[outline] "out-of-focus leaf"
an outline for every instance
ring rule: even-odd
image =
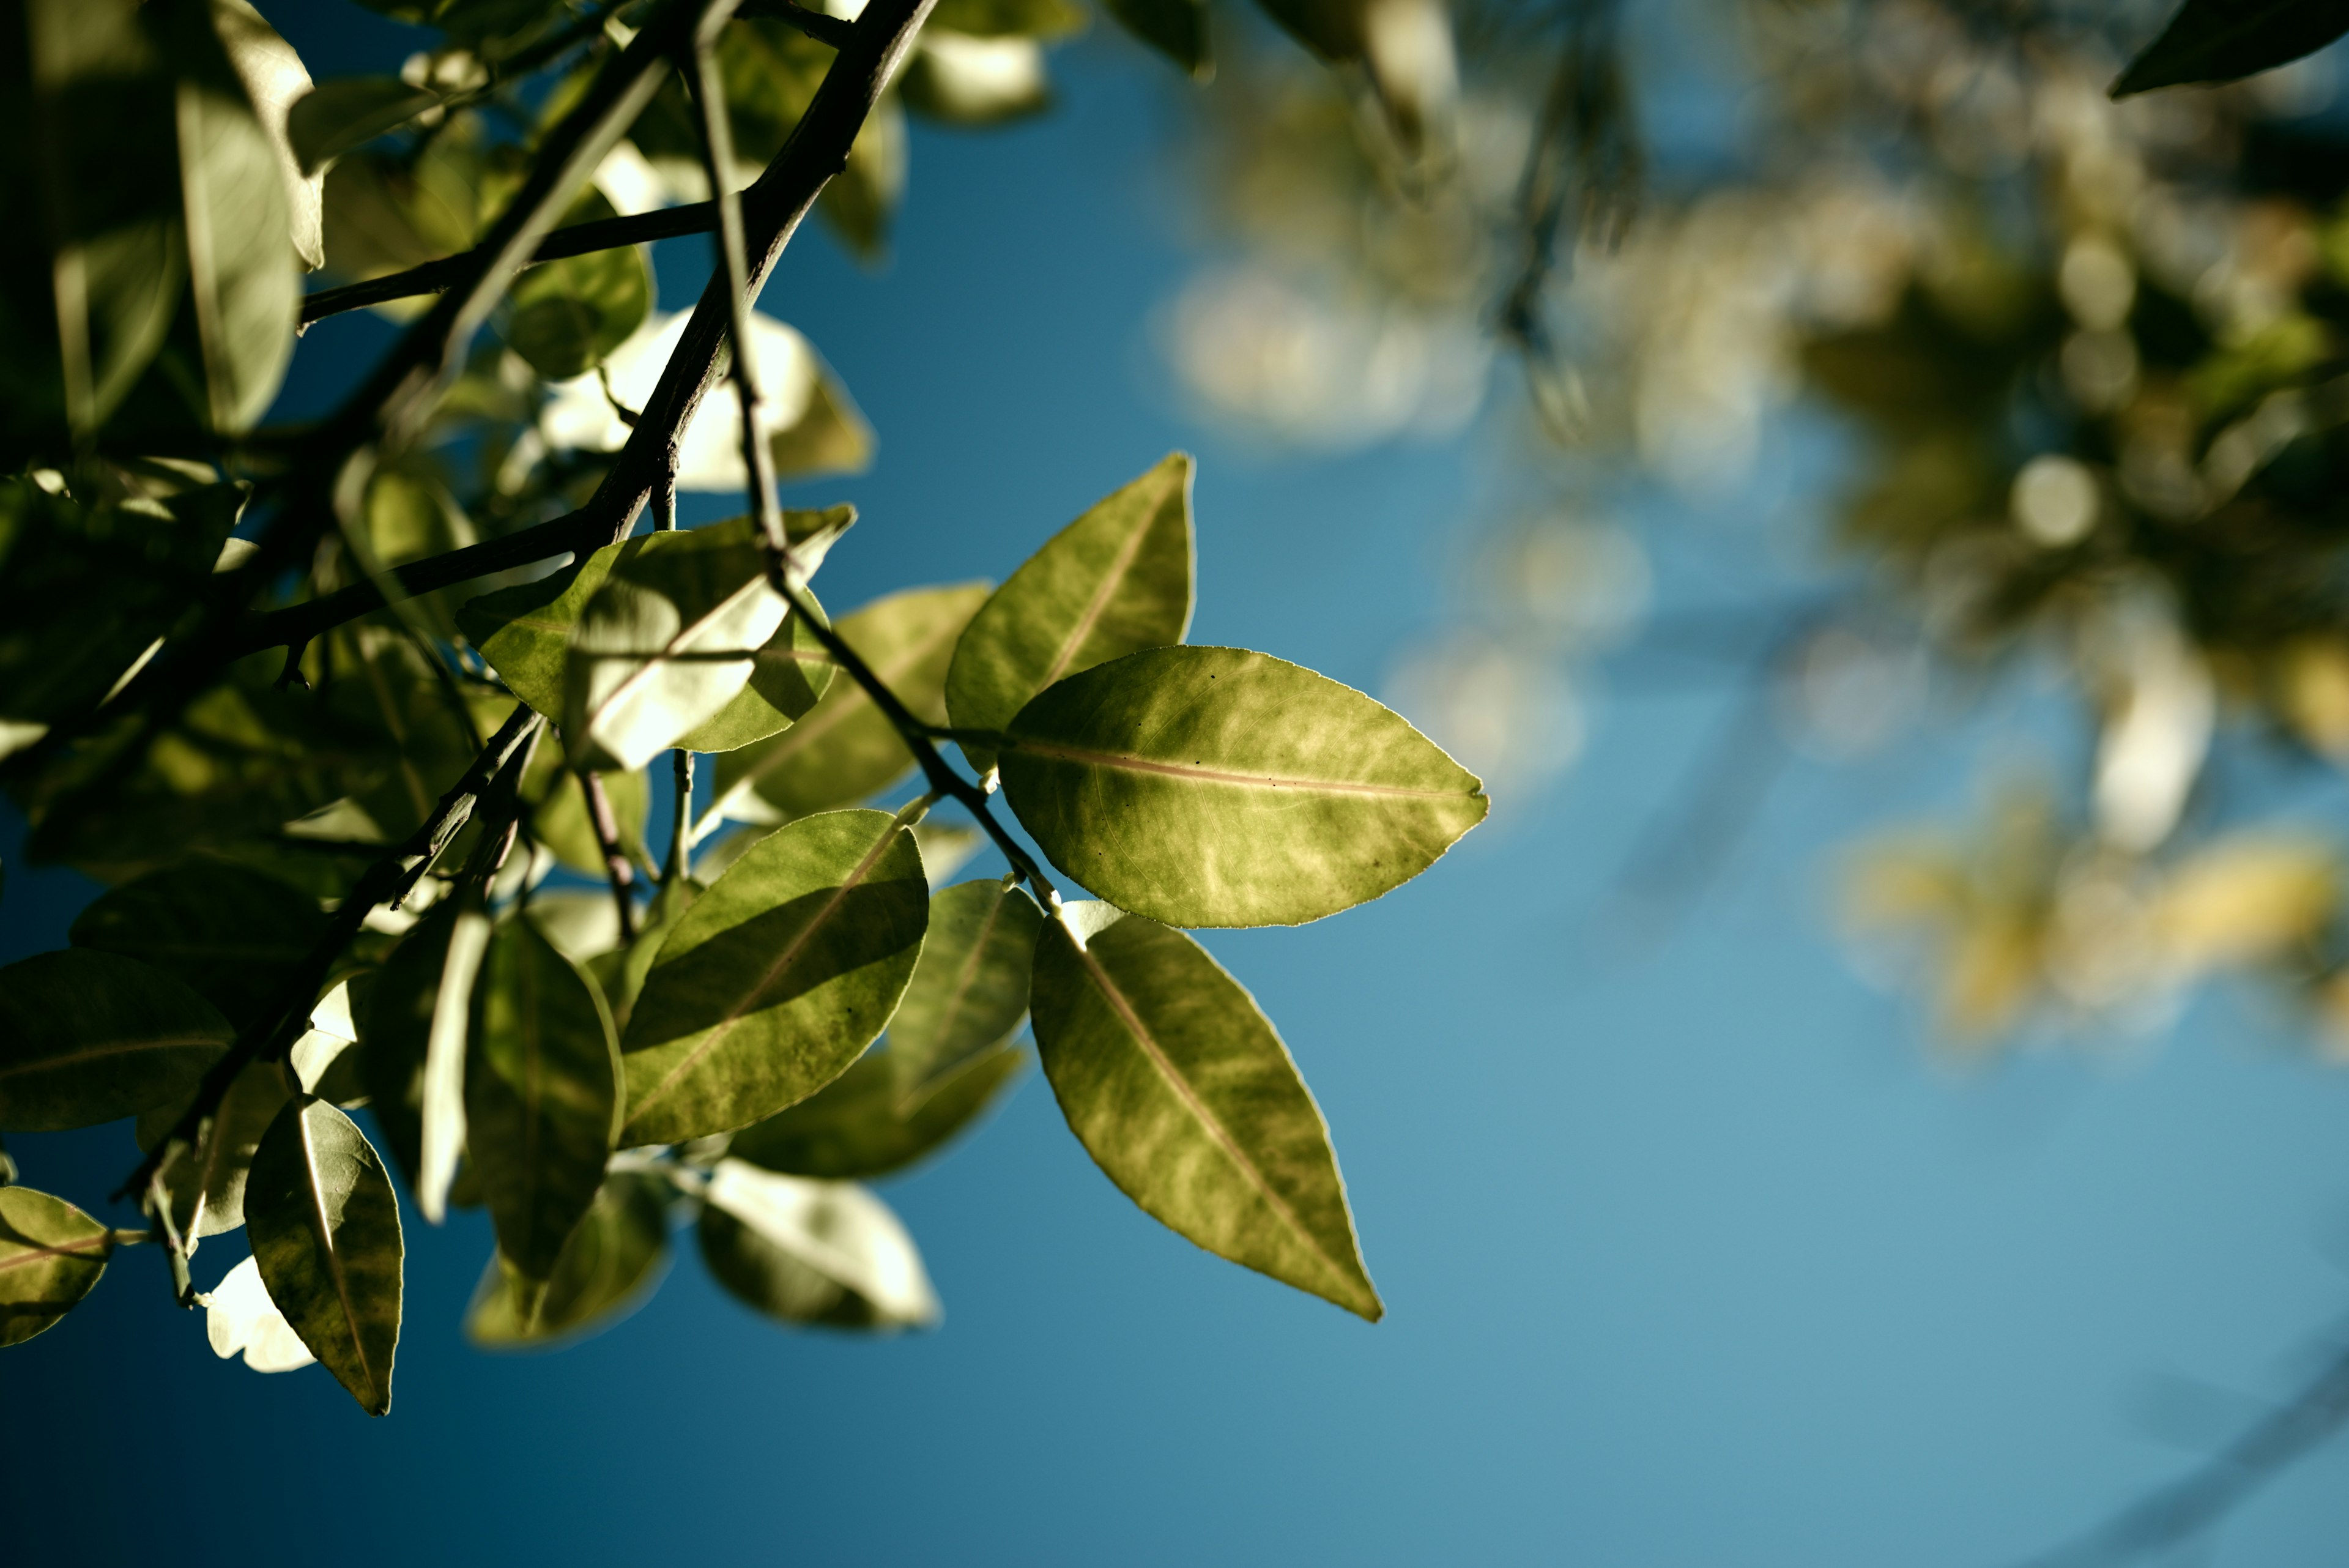
[[[50,1131],[99,1124],[181,1100],[233,1038],[234,1029],[212,1002],[160,970],[112,953],[74,949],[37,954],[0,970],[0,1131]]]
[[[941,0],[925,26],[925,39],[937,29],[982,37],[1059,38],[1082,31],[1088,21],[1085,10],[1069,0]]]
[[[2110,90],[2115,99],[2168,86],[2230,81],[2282,65],[2316,51],[2349,31],[2349,12],[2326,0],[2187,0],[2160,35],[2131,61]]]
[[[392,567],[475,543],[472,528],[438,478],[415,467],[388,463],[379,466],[369,480],[363,510],[367,545],[373,552],[375,569]]]
[[[614,1028],[598,989],[526,919],[509,919],[499,928],[482,970],[478,1001],[479,1021],[469,1060],[465,1096],[470,1158],[480,1175],[502,1254],[527,1282],[550,1280],[569,1236],[595,1199],[616,1128],[621,1075]],[[525,1318],[533,1303],[519,1302]]]
[[[1280,1039],[1249,996],[1195,941],[1179,931],[1101,905],[1078,902],[1048,925],[1037,949],[1032,1022],[1044,1070],[1071,1127],[1106,1175],[1144,1210],[1200,1246],[1376,1322],[1383,1310],[1364,1269],[1325,1122]]]
[[[845,168],[826,183],[819,199],[819,213],[854,253],[870,265],[885,254],[894,216],[905,187],[908,146],[905,112],[896,92],[889,91],[874,104],[851,148]]]
[[[619,919],[613,898],[607,891],[572,888],[534,894],[523,914],[559,951],[575,963],[583,964],[614,951],[620,944]]]
[[[491,941],[492,923],[476,889],[468,888],[452,901],[441,972],[433,998],[419,1086],[419,1150],[414,1189],[419,1210],[429,1224],[442,1223],[467,1137],[465,1086],[475,987]]]
[[[1304,923],[1378,897],[1418,875],[1485,816],[1490,804],[1477,780],[1399,716],[1358,691],[1287,661],[1241,649],[1181,647],[1143,650],[1062,680],[1029,703],[1009,724],[1001,765],[1006,800],[1057,866],[1111,903],[1171,924],[1195,927]]]
[[[353,148],[403,126],[442,101],[440,94],[388,75],[332,78],[293,103],[287,123],[290,144],[303,171],[323,179],[323,170]]]
[[[273,878],[224,862],[196,861],[150,874],[109,892],[85,908],[71,927],[70,939],[77,947],[110,952],[143,962],[173,976],[210,1001],[239,1029],[274,1021],[265,1015],[285,1002],[285,986],[326,930],[326,920],[316,900]]]
[[[521,784],[522,798],[531,809],[530,830],[567,867],[601,879],[606,869],[578,774],[564,764],[558,747],[543,744],[533,757]],[[644,770],[604,773],[598,775],[613,813],[618,847],[632,857],[641,857],[651,797],[649,782]]]
[[[741,1127],[807,1097],[847,1068],[886,1024],[911,977],[927,921],[928,901],[918,850],[907,826],[885,812],[843,810],[796,822],[758,844],[701,895],[663,942],[622,1037],[628,1103],[620,1144],[672,1143]]]
[[[999,879],[981,879],[949,887],[935,895],[920,961],[889,1030],[889,1054],[897,1075],[899,1099],[909,1104],[918,1101],[1008,1038],[1027,1011],[1034,946],[1044,918],[1031,898]]]
[[[727,1147],[730,1155],[771,1171],[833,1179],[867,1179],[902,1168],[929,1156],[970,1126],[1020,1074],[1024,1054],[998,1044],[962,1064],[962,1069],[909,1102],[904,1095],[894,1049],[868,1054],[814,1096],[736,1133]]]
[[[1184,641],[1194,606],[1194,552],[1190,494],[1195,465],[1187,454],[1176,453],[1095,504],[1041,547],[979,608],[957,643],[945,688],[947,709],[956,728],[999,731],[1037,694],[1066,677],[1130,653]],[[973,766],[983,771],[997,761],[992,749],[967,740],[961,743]]]
[[[246,1210],[254,1255],[268,1294],[305,1344],[370,1415],[385,1415],[390,1407],[394,1358],[400,1327],[403,1247],[397,1198],[382,1163],[357,1127],[332,1105],[305,1096],[287,1104],[255,1153],[247,1189]]]
[[[295,251],[306,269],[316,270],[324,265],[322,221],[323,179],[303,164],[289,121],[292,109],[311,92],[312,81],[296,51],[244,0],[212,0],[212,20],[231,64],[277,158],[289,215],[289,233]]]
[[[689,877],[667,881],[643,912],[636,939],[625,947],[596,957],[587,968],[601,988],[624,1041],[636,1002],[664,942],[703,890],[703,886]]]
[[[507,1264],[492,1256],[465,1317],[465,1335],[479,1347],[499,1349],[548,1347],[601,1332],[635,1310],[650,1293],[666,1259],[668,1186],[658,1177],[616,1172],[606,1178],[593,1204],[566,1241],[539,1301],[535,1320],[525,1322]]]
[[[863,473],[871,464],[876,443],[874,431],[839,378],[810,350],[812,378],[797,418],[777,425],[769,443],[778,480],[803,479],[826,474]]]
[[[754,1309],[786,1323],[884,1331],[933,1325],[941,1314],[938,1303],[913,1241],[895,1215],[875,1197],[853,1184],[813,1181],[769,1172],[736,1160],[721,1160],[710,1176],[698,1231],[704,1262],[722,1285]]]
[[[1203,0],[1105,0],[1110,14],[1132,35],[1167,57],[1195,80],[1205,81],[1212,77],[1214,69],[1206,6]]]
[[[451,901],[432,909],[399,940],[357,1003],[359,1072],[380,1137],[414,1190],[419,1182],[423,1077],[436,1003],[448,964],[450,940],[456,925],[457,909]]]
[[[0,1186],[0,1348],[21,1344],[46,1331],[81,1301],[101,1278],[114,1244],[112,1231],[67,1201],[26,1187]]]
[[[260,1274],[258,1259],[249,1256],[239,1262],[209,1294],[207,1312],[207,1339],[215,1355],[224,1360],[242,1354],[249,1369],[266,1374],[287,1372],[314,1364],[316,1359],[271,1299]]]
[[[166,1165],[162,1174],[175,1228],[183,1236],[201,1238],[231,1231],[243,1224],[243,1201],[251,1162],[261,1140],[287,1100],[284,1076],[274,1063],[253,1063],[238,1073],[200,1142]],[[141,1114],[134,1130],[141,1151],[151,1150],[171,1132],[192,1096]]]
[[[788,819],[864,800],[892,784],[913,766],[912,755],[892,724],[854,680],[836,679],[815,707],[781,735],[720,756],[716,774],[719,797],[737,800],[754,793],[766,808]],[[957,639],[988,593],[986,584],[966,584],[904,591],[877,600],[840,619],[838,632],[916,717],[934,723],[945,722],[944,683]]]
[[[509,293],[512,314],[503,331],[509,345],[543,376],[557,381],[585,373],[627,339],[644,322],[653,304],[653,279],[647,255],[636,246],[622,246],[539,265],[521,273]],[[573,207],[566,221],[575,223],[616,216],[607,199],[591,190]]]
[[[979,126],[999,124],[1040,113],[1050,106],[1051,95],[1041,47],[1032,39],[1017,36],[979,36],[941,29],[934,21],[924,31],[900,85],[905,103],[914,112],[951,125]]]

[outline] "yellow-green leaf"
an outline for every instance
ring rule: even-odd
[[[888,1033],[900,1099],[909,1104],[918,1101],[1009,1037],[1027,1011],[1033,949],[1044,918],[1031,898],[1000,879],[982,879],[952,886],[935,894],[922,956]]]
[[[86,1296],[103,1274],[114,1243],[112,1231],[68,1202],[26,1187],[0,1187],[0,1348],[20,1344],[46,1331]]]
[[[678,746],[698,753],[732,752],[782,732],[811,711],[829,688],[837,670],[807,618],[794,610],[755,656],[750,679],[722,709],[678,739]],[[823,610],[812,593],[801,590],[820,618]]]
[[[245,1204],[253,1250],[267,1294],[308,1348],[370,1414],[384,1415],[390,1407],[394,1360],[400,1326],[403,1245],[397,1199],[382,1163],[355,1124],[330,1104],[304,1096],[287,1105],[265,1136],[253,1161]]]
[[[933,1325],[940,1316],[938,1303],[915,1244],[895,1215],[875,1197],[854,1184],[813,1181],[763,1170],[727,1158],[712,1172],[698,1228],[703,1260],[722,1285],[754,1309],[785,1323],[883,1331]]]
[[[770,1170],[832,1179],[869,1179],[902,1168],[933,1154],[973,1123],[1021,1072],[1024,1053],[998,1044],[909,1103],[903,1095],[894,1048],[868,1054],[818,1094],[736,1134],[727,1147],[730,1155]]]
[[[262,1139],[288,1098],[283,1072],[275,1063],[253,1063],[239,1072],[197,1144],[170,1161],[161,1172],[176,1230],[182,1235],[202,1238],[233,1231],[243,1223],[243,1201],[251,1161]],[[134,1129],[140,1149],[150,1150],[169,1134],[190,1102],[184,1099],[140,1115]]]
[[[585,1216],[570,1234],[539,1298],[534,1319],[527,1312],[528,1283],[518,1284],[502,1258],[492,1257],[464,1321],[466,1336],[474,1345],[494,1349],[543,1348],[585,1337],[610,1326],[635,1310],[650,1294],[666,1258],[668,1183],[657,1177],[617,1172],[607,1178]]]

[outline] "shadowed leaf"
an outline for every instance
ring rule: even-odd
[[[540,1299],[535,1322],[525,1322],[509,1265],[492,1256],[465,1317],[465,1335],[479,1347],[497,1349],[550,1348],[603,1331],[634,1311],[649,1295],[666,1259],[668,1183],[657,1177],[617,1172],[606,1178],[593,1204],[565,1242]]]
[[[283,1000],[286,981],[326,927],[316,900],[274,878],[228,863],[199,861],[160,871],[109,891],[84,909],[70,929],[74,945],[134,959],[173,976],[209,1000],[239,1029],[274,1021],[264,1015]]]
[[[116,954],[73,948],[37,955],[0,970],[0,1131],[50,1131],[95,1125],[182,1100],[233,1038],[234,1029],[210,1002],[166,972]]]
[[[935,894],[920,962],[890,1028],[889,1050],[902,1101],[915,1103],[1010,1036],[1026,1012],[1033,949],[1044,917],[1030,897],[997,878],[958,884]]]
[[[274,1063],[253,1063],[241,1071],[223,1097],[219,1111],[199,1143],[171,1160],[161,1174],[171,1199],[174,1226],[182,1235],[202,1238],[233,1231],[243,1223],[243,1200],[251,1161],[262,1139],[288,1098],[281,1069]],[[140,1115],[134,1129],[140,1148],[150,1151],[169,1134],[190,1102],[186,1098]]]
[[[2280,66],[2313,53],[2349,31],[2349,10],[2331,0],[2187,0],[2160,35],[2131,61],[2110,90],[2116,99],[2168,86],[2230,81]]]
[[[305,1096],[285,1106],[254,1158],[245,1202],[254,1253],[269,1296],[308,1348],[371,1415],[384,1415],[390,1407],[394,1358],[400,1328],[403,1245],[396,1196],[382,1163],[355,1124],[329,1104]]]
[[[26,1187],[0,1187],[0,1348],[20,1344],[46,1331],[86,1296],[103,1274],[114,1243],[111,1231],[70,1203]]]
[[[815,1096],[736,1134],[728,1147],[730,1155],[772,1171],[832,1179],[867,1179],[900,1169],[936,1152],[974,1122],[1019,1075],[1025,1057],[1019,1050],[999,1046],[965,1064],[962,1069],[909,1104],[903,1097],[893,1048],[865,1056]]]
[[[702,1255],[713,1276],[747,1305],[785,1323],[885,1331],[935,1324],[941,1312],[915,1244],[895,1214],[877,1198],[853,1184],[813,1181],[773,1173],[727,1158],[712,1172],[698,1228]]]

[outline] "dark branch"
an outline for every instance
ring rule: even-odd
[[[616,815],[600,775],[581,768],[575,772],[585,803],[587,816],[605,866],[607,878],[617,913],[622,943],[632,940],[636,933],[633,867],[619,844]]]
[[[792,4],[790,0],[743,0],[735,15],[750,18],[769,18],[783,21],[812,39],[838,50],[846,47],[854,26],[853,22]]]

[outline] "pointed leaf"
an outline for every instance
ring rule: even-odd
[[[620,1068],[614,1028],[598,989],[526,919],[509,919],[498,929],[484,965],[478,994],[479,1023],[470,1057],[465,1094],[470,1158],[480,1175],[501,1251],[527,1279],[550,1279],[568,1237],[596,1198],[615,1134],[619,1106]]]
[[[1210,1251],[1376,1321],[1383,1310],[1364,1269],[1326,1124],[1281,1040],[1250,997],[1195,940],[1173,929],[1100,905],[1078,902],[1048,926],[1039,943],[1032,1000],[1034,1030],[1043,1067],[1068,1123],[1103,1172],[1146,1212]]]
[[[285,1002],[285,987],[326,929],[316,900],[274,878],[225,862],[194,861],[151,874],[109,891],[84,909],[71,927],[70,939],[77,947],[117,953],[169,973],[211,1001],[239,1029],[274,1021],[264,1015]]]
[[[719,756],[716,784],[720,799],[738,799],[754,793],[764,808],[787,819],[865,800],[895,782],[914,766],[912,755],[895,727],[852,679],[836,679],[817,704],[788,731],[775,738]],[[907,591],[884,597],[840,619],[837,630],[916,717],[930,722],[945,722],[944,683],[956,641],[988,592],[981,583]]]
[[[419,1211],[430,1224],[442,1224],[467,1136],[464,1090],[473,992],[491,938],[491,922],[480,901],[479,889],[469,889],[456,902],[429,1024],[419,1085],[419,1151],[415,1193]]]
[[[730,1155],[772,1171],[824,1179],[864,1180],[898,1170],[935,1153],[974,1122],[1022,1071],[1024,1053],[999,1044],[909,1104],[902,1096],[894,1050],[869,1054],[814,1096],[737,1133],[727,1147]]]
[[[932,1325],[941,1314],[936,1295],[913,1241],[895,1214],[879,1199],[852,1184],[820,1182],[771,1173],[727,1158],[712,1172],[698,1228],[703,1259],[719,1282],[747,1304],[782,1322],[885,1330]]]
[[[289,213],[290,238],[305,268],[315,271],[324,265],[322,223],[323,177],[303,166],[288,120],[295,106],[312,91],[312,81],[296,51],[244,0],[212,0],[212,25],[276,157]]]
[[[43,1192],[18,1186],[0,1187],[0,1348],[20,1344],[46,1331],[86,1296],[102,1275],[114,1243],[112,1231],[70,1203]]]
[[[843,1073],[880,1033],[899,1002],[916,964],[927,919],[927,890],[916,842],[903,821],[875,811],[844,811],[805,819],[779,831],[749,851],[697,900],[663,943],[622,1039],[628,1107],[619,1142],[624,1146],[672,1142],[740,1128],[805,1098]]]
[[[528,1321],[519,1307],[509,1270],[501,1258],[491,1259],[464,1321],[466,1336],[479,1347],[499,1349],[542,1347],[572,1341],[605,1330],[635,1310],[651,1293],[666,1259],[668,1183],[658,1178],[621,1172],[608,1177],[585,1218],[571,1233],[539,1300],[535,1321]]]
[[[1180,647],[1141,651],[1063,680],[1026,706],[1008,727],[1002,774],[1006,801],[1055,864],[1104,900],[1175,926],[1209,927],[1305,923],[1380,896],[1419,874],[1486,815],[1481,783],[1403,720],[1361,692],[1271,656],[1233,649]]]
[[[921,959],[890,1029],[889,1048],[902,1101],[916,1102],[1010,1036],[1026,1012],[1034,946],[1044,918],[1031,898],[999,879],[984,879],[951,887],[935,895]]]
[[[2330,0],[2187,0],[2160,35],[2133,59],[2110,90],[2116,99],[2167,86],[2230,81],[2265,70],[2311,54],[2349,31],[2349,10]]]
[[[1034,697],[1065,677],[1142,649],[1182,642],[1193,608],[1194,549],[1190,502],[1194,465],[1188,455],[1176,452],[1090,509],[1040,548],[981,607],[957,644],[945,691],[952,723],[959,729],[1000,730]],[[961,743],[973,766],[983,771],[996,763],[992,749],[967,741]]]
[[[230,1231],[243,1224],[243,1199],[252,1157],[288,1097],[283,1075],[275,1063],[253,1063],[242,1070],[225,1093],[219,1111],[196,1146],[186,1149],[163,1168],[163,1183],[171,1200],[174,1227],[181,1235],[202,1238]],[[190,1102],[186,1099],[141,1114],[134,1129],[141,1151],[150,1150],[169,1134]]]
[[[678,739],[679,748],[702,753],[733,752],[781,732],[810,711],[829,688],[837,672],[815,631],[802,616],[793,612],[757,653],[749,680],[722,709]],[[820,616],[823,610],[812,593],[807,597]]]
[[[1105,0],[1108,11],[1129,33],[1170,58],[1195,80],[1206,81],[1214,75],[1207,12],[1205,0]]]
[[[234,1029],[214,1006],[170,974],[116,954],[77,949],[42,953],[0,970],[0,1131],[52,1131],[94,1125],[182,1100],[233,1038]]]
[[[254,1255],[269,1296],[308,1348],[370,1414],[384,1415],[390,1407],[393,1366],[400,1325],[403,1244],[396,1196],[381,1161],[355,1124],[331,1105],[305,1096],[288,1103],[264,1139],[253,1163],[245,1204]]]

